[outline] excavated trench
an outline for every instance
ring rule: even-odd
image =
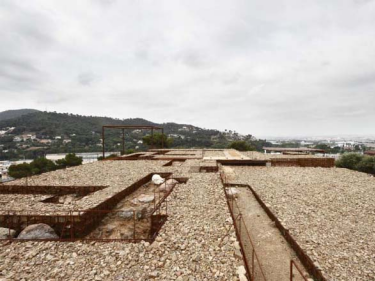
[[[301,281],[310,277],[294,251],[276,226],[256,199],[250,188],[246,185],[237,185],[233,183],[225,183],[228,205],[231,210],[234,219],[243,253],[243,257],[253,279],[251,280],[290,280],[290,269],[291,259],[302,271],[301,275],[294,267],[293,280]],[[226,179],[231,182],[235,182],[235,175],[230,167],[222,166]]]
[[[132,239],[136,240],[143,239],[149,239],[152,235],[152,216],[155,211],[158,215],[167,216],[166,209],[161,206],[159,209],[155,210],[157,203],[162,201],[166,195],[166,191],[160,191],[160,187],[150,182],[148,182],[119,202],[114,209],[110,212],[106,216],[97,227],[97,228],[86,237],[88,239]]]

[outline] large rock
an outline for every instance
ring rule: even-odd
[[[238,189],[234,188],[226,188],[226,192],[228,196],[228,198],[233,199],[233,198],[237,198],[239,193]]]
[[[130,219],[134,218],[134,211],[130,209],[125,209],[127,210],[122,210],[117,213],[118,217],[126,219]]]
[[[156,174],[152,176],[152,182],[157,185],[159,185],[163,183],[164,183],[165,179],[160,176],[161,175]]]
[[[59,238],[55,232],[50,226],[46,224],[40,223],[41,224],[36,224],[30,225],[23,230],[19,235],[17,238],[20,239],[55,239]]]
[[[246,271],[244,266],[242,265],[237,268],[237,273],[240,281],[247,281],[248,279],[246,277]]]
[[[6,239],[13,238],[15,236],[16,232],[15,230],[7,228],[4,228],[0,227],[0,239]]]
[[[154,199],[154,195],[147,195],[143,194],[141,195],[137,198],[140,203],[148,203],[153,202],[155,198]]]
[[[168,192],[173,189],[176,184],[178,184],[178,181],[174,179],[168,179],[167,181],[159,186],[159,190],[163,192]]]
[[[139,200],[138,202],[137,198],[135,198],[130,201],[132,205],[138,205],[139,204]]]

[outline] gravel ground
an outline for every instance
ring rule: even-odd
[[[213,158],[225,158],[225,155],[223,151],[221,150],[205,150],[204,153],[204,157]]]
[[[288,159],[289,157],[290,159],[297,158],[318,158],[323,156],[311,155],[293,155],[273,154],[265,154],[260,152],[254,151],[248,151],[246,152],[239,152],[243,155],[246,156],[250,159],[257,160],[266,160],[280,158]]]
[[[59,186],[66,185],[89,186],[108,186],[108,187],[88,195],[84,197],[80,200],[71,202],[71,204],[63,204],[43,203],[39,201],[35,201],[31,202],[25,199],[17,200],[20,196],[18,195],[9,195],[6,203],[0,205],[0,211],[10,209],[15,210],[52,212],[56,211],[83,210],[95,207],[106,199],[111,197],[115,194],[126,188],[138,180],[153,172],[165,172],[174,169],[168,169],[168,167],[161,167],[168,162],[166,161],[142,160],[144,161],[101,161],[72,168],[65,169],[43,174],[29,178],[28,185],[36,185]],[[20,179],[6,184],[13,185],[25,185],[25,179]],[[13,196],[16,200],[10,200]]]
[[[375,280],[375,234],[374,230],[375,222],[375,178],[366,174],[344,169],[277,167],[233,167],[237,178],[235,181],[250,184],[261,197],[263,201],[267,204],[300,245],[322,270],[328,280]]]
[[[146,280],[150,279],[155,280],[238,280],[237,269],[243,262],[234,256],[236,239],[223,191],[218,174],[191,174],[187,184],[177,186],[169,197],[168,210],[169,218],[154,243],[150,245],[145,242],[136,244],[116,243],[58,243],[54,242],[42,243],[35,242],[15,243],[2,246],[0,254],[0,280]]]

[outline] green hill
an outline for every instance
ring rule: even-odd
[[[0,113],[0,121],[6,120],[19,117],[27,114],[32,113],[38,112],[38,110],[32,109],[20,109],[16,110],[9,110],[1,112]]]
[[[162,126],[164,129],[164,133],[173,139],[172,147],[187,148],[197,147],[216,148],[222,148],[226,147],[230,141],[244,137],[232,132],[221,132],[217,130],[204,129],[194,126],[186,124],[167,123],[159,124],[141,118],[119,119],[106,117],[86,116],[65,113],[47,112],[36,111],[35,112],[9,119],[0,121],[0,130],[6,131],[8,127],[14,129],[0,136],[0,160],[5,159],[13,159],[21,157],[32,158],[48,153],[73,152],[92,152],[101,150],[101,131],[103,125],[151,125]],[[125,135],[126,141],[126,149],[136,149],[141,150],[148,149],[140,141],[150,131],[127,130]],[[106,151],[119,151],[121,140],[121,130],[108,130],[106,133]],[[26,139],[31,136],[34,139]]]

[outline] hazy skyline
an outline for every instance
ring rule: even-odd
[[[122,118],[144,118],[154,122],[188,123],[201,127],[224,130],[229,129],[258,136],[283,136],[351,134],[373,135],[375,92],[375,1],[362,0],[302,1],[156,1],[81,0],[77,1],[5,1],[0,2],[0,110],[24,108]]]

